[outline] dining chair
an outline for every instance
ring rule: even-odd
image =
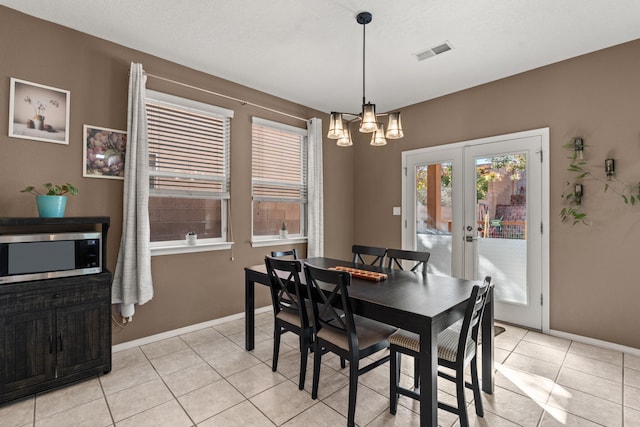
[[[293,248],[293,249],[285,251],[272,251],[271,253],[271,257],[277,258],[290,257],[294,260],[298,260],[298,254],[297,249]]]
[[[322,355],[326,351],[331,352],[350,362],[349,371],[349,392],[347,426],[354,426],[358,380],[359,376],[390,360],[388,354],[360,368],[360,360],[388,347],[388,338],[397,328],[353,314],[348,289],[351,282],[351,276],[348,272],[319,268],[306,263],[304,267],[307,284],[311,298],[315,327],[314,362],[312,394],[312,399],[317,399]]]
[[[427,264],[430,257],[430,252],[405,250],[391,249],[387,249],[386,256],[388,260],[387,268],[397,268],[403,270],[402,260],[411,261],[415,264],[410,269],[411,272],[420,271],[426,275],[427,273]]]
[[[358,245],[352,245],[353,261],[355,263],[359,263],[373,265],[378,265],[379,267],[383,267],[385,257],[387,250],[386,248]],[[364,255],[373,257],[373,261],[367,262],[363,256]]]
[[[300,362],[299,389],[304,390],[308,353],[312,350],[313,338],[313,324],[309,315],[312,311],[309,306],[311,301],[306,298],[306,287],[301,283],[300,276],[302,268],[301,263],[295,260],[289,260],[270,257],[265,257],[265,262],[270,280],[270,287],[274,316],[274,339],[272,367],[274,373],[277,369],[281,335],[286,332],[293,332],[299,336],[300,348]]]
[[[473,390],[475,411],[479,417],[483,417],[484,413],[481,399],[477,365],[477,339],[483,312],[491,286],[491,277],[487,276],[482,284],[473,286],[463,319],[457,322],[439,334],[437,339],[438,365],[453,370],[453,375],[438,369],[438,376],[455,383],[456,389],[457,408],[439,401],[438,408],[459,415],[460,427],[468,427],[469,423],[464,392],[466,387]],[[414,366],[420,365],[419,357],[420,339],[416,333],[400,330],[389,337],[390,349],[390,414],[396,414],[399,394],[415,399],[420,398],[418,369],[416,369],[414,380],[414,391],[399,386],[401,363],[401,353],[414,357]],[[464,369],[471,364],[471,383],[465,381]]]

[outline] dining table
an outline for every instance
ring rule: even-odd
[[[421,380],[420,395],[420,426],[437,427],[437,380],[438,376],[437,339],[439,333],[462,318],[474,285],[483,282],[478,281],[397,269],[391,269],[324,257],[315,257],[298,260],[301,262],[324,268],[333,268],[339,266],[384,273],[387,278],[377,281],[362,279],[352,276],[349,293],[354,313],[372,319],[419,334],[420,338],[419,372]],[[494,394],[494,295],[491,287],[481,322],[480,338],[481,342],[481,357],[482,389],[485,393]],[[255,306],[255,284],[270,285],[265,263],[245,268],[245,348],[250,351],[254,348]]]

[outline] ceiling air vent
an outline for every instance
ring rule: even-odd
[[[453,48],[450,42],[446,40],[446,42],[421,52],[415,54],[416,58],[420,61],[430,58],[434,56],[439,55],[452,49]]]

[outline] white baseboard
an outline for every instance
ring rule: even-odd
[[[191,332],[221,324],[229,321],[241,319],[245,317],[244,311],[243,312],[208,321],[169,331],[122,343],[112,346],[112,353],[114,353],[132,348],[181,335]],[[267,306],[255,309],[255,313],[258,314],[272,310],[272,305]]]
[[[135,340],[122,343],[112,346],[112,352],[114,353],[165,339],[174,337],[191,332],[221,324],[229,321],[241,319],[245,317],[244,312],[220,318],[157,334]],[[583,343],[613,350],[636,356],[640,356],[640,349],[626,346],[560,331],[551,329],[549,332],[550,335]],[[273,306],[270,305],[255,309],[255,313],[258,314],[271,311]]]
[[[583,343],[599,347],[621,352],[632,355],[636,356],[640,356],[640,349],[621,345],[609,342],[591,338],[573,334],[561,331],[553,330],[549,330],[550,335]]]

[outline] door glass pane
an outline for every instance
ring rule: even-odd
[[[526,245],[527,231],[527,163],[526,152],[485,158],[476,158],[476,213],[478,240],[477,245],[476,279],[490,275],[495,286],[495,298],[500,301],[518,304],[528,304],[527,278],[527,249]]]
[[[428,265],[428,272],[443,275],[451,275],[452,259],[452,162],[447,162],[416,166],[415,175],[416,179],[415,188],[416,211],[415,215],[416,221],[416,247],[418,251],[427,251],[431,253]]]

